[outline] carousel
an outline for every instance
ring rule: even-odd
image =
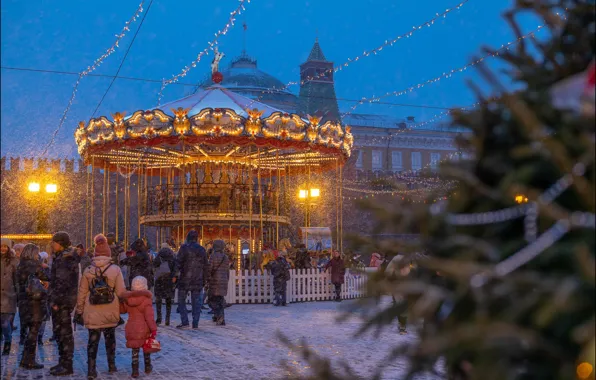
[[[219,85],[223,78],[217,67],[222,55],[218,55],[212,66],[212,87],[151,110],[139,110],[128,115],[124,112],[114,112],[110,118],[103,116],[80,123],[74,134],[79,153],[92,174],[97,171],[104,172],[103,195],[110,190],[109,178],[105,173],[116,172],[124,183],[122,195],[119,190],[114,195],[124,197],[124,210],[116,211],[115,218],[124,218],[124,244],[128,247],[130,236],[141,236],[141,229],[155,228],[157,246],[171,236],[180,242],[191,228],[199,231],[202,245],[221,238],[238,255],[261,250],[265,245],[278,246],[281,240],[288,237],[292,202],[319,195],[320,190],[315,186],[317,175],[324,172],[335,176],[338,214],[341,201],[342,167],[351,154],[353,139],[349,128],[333,122],[320,123],[317,116],[302,117],[296,114],[289,114],[233,92]],[[93,226],[93,215],[100,211],[92,209],[96,195],[92,189],[89,193],[91,203],[87,223],[88,243],[94,234],[104,230],[109,213],[105,211],[110,200],[102,205],[102,226]],[[130,226],[130,214],[138,212],[138,226]],[[131,188],[130,179],[134,175],[137,179],[137,188]]]

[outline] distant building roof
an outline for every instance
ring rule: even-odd
[[[319,44],[317,39],[314,44],[308,57],[307,61],[326,61],[326,59]]]
[[[354,127],[397,128],[395,129],[411,128],[414,130],[430,131],[453,132],[466,132],[467,129],[459,127],[453,127],[443,121],[439,121],[432,123],[423,124],[424,122],[416,122],[413,117],[405,118],[399,118],[387,115],[363,114],[350,114],[342,117],[342,122],[347,125]]]

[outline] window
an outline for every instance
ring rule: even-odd
[[[431,153],[430,156],[430,165],[432,169],[436,169],[441,158],[441,157],[440,153]]]
[[[392,168],[394,171],[398,171],[402,170],[403,166],[402,165],[402,152],[398,151],[393,151],[392,154]]]
[[[412,169],[413,171],[417,171],[422,169],[421,154],[420,152],[412,152],[411,155],[411,161]]]
[[[383,165],[382,164],[382,151],[378,150],[374,150],[372,153],[372,169],[382,169]]]
[[[359,150],[357,154],[359,154],[358,155],[356,163],[356,167],[358,168],[362,168],[363,166],[362,161],[363,151],[361,150]]]

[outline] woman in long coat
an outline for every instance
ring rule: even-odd
[[[165,306],[166,310],[165,325],[170,326],[170,320],[172,301],[175,295],[175,280],[177,269],[176,261],[174,253],[167,243],[164,243],[153,262],[153,265],[155,269],[155,288],[154,290],[157,315],[156,324],[160,324],[162,320],[162,312],[161,308],[163,299],[165,299]],[[162,272],[159,267],[163,265],[167,270]]]
[[[44,368],[42,364],[37,363],[35,358],[36,352],[38,335],[41,325],[48,317],[48,308],[47,310],[48,296],[47,291],[49,276],[42,266],[39,247],[33,244],[27,244],[23,249],[17,271],[18,291],[18,304],[19,312],[22,316],[21,321],[26,325],[20,327],[26,329],[28,333],[25,343],[20,366],[26,369],[39,369]],[[27,290],[28,285],[36,281],[40,280],[42,285],[47,290],[37,289]]]
[[[11,243],[8,239],[2,238],[1,247],[0,273],[1,277],[1,288],[0,305],[1,317],[2,337],[4,344],[2,355],[8,355],[10,351],[12,339],[12,321],[17,310],[17,281],[16,274],[18,262],[15,256],[14,252],[11,248]]]
[[[325,266],[325,271],[331,267],[331,281],[334,286],[336,295],[334,300],[338,302],[341,301],[341,287],[344,282],[345,272],[345,267],[343,259],[341,257],[340,252],[334,250],[333,257]]]

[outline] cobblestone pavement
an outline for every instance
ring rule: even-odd
[[[206,313],[202,314],[198,330],[178,330],[174,327],[159,326],[158,339],[162,345],[162,352],[152,355],[154,370],[150,375],[144,374],[141,358],[141,378],[150,379],[281,379],[285,378],[290,374],[282,365],[282,360],[299,373],[307,376],[310,367],[276,338],[276,331],[280,331],[297,344],[302,338],[306,339],[310,347],[323,356],[344,359],[365,379],[369,377],[390,346],[401,340],[416,339],[413,335],[399,336],[395,329],[389,330],[377,338],[369,334],[355,341],[352,336],[362,322],[355,319],[340,324],[335,321],[339,313],[338,307],[346,303],[323,302],[293,304],[284,308],[277,308],[270,305],[236,305],[226,310],[226,326],[215,326]],[[49,368],[57,363],[57,352],[56,345],[47,341],[51,333],[47,325],[44,345],[38,349],[38,361],[46,366],[43,370],[24,370],[17,367],[22,347],[18,345],[18,332],[14,333],[11,353],[8,357],[2,356],[2,380],[57,379],[49,375]],[[117,364],[119,371],[115,374],[108,374],[103,337],[100,343],[98,357],[98,379],[114,380],[130,378],[130,364],[131,350],[125,347],[124,328],[120,326],[117,330]],[[75,334],[75,374],[69,379],[85,379],[87,371],[86,344],[88,336],[87,330],[79,326]],[[404,374],[406,363],[398,361],[387,367],[385,379],[400,379]],[[173,326],[179,323],[179,315],[174,313]],[[434,380],[433,376],[424,380]]]

